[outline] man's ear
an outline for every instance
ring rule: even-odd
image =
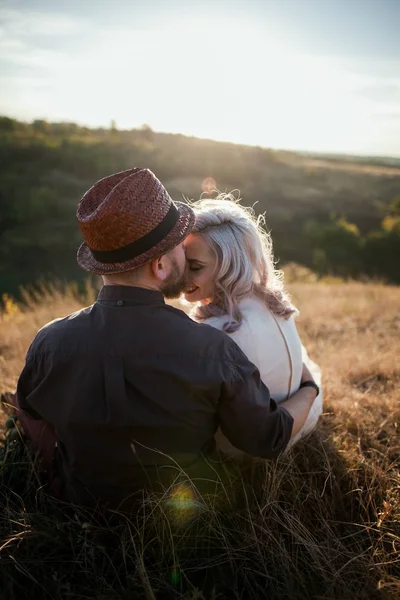
[[[168,267],[169,269],[168,260],[165,254],[161,256],[151,262],[151,267],[153,274],[158,280],[163,281],[167,278],[168,274]]]

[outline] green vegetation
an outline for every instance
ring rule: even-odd
[[[377,276],[390,282],[400,282],[400,276],[394,260],[400,249],[399,217],[400,173],[397,162],[386,159],[358,159],[311,156],[153,132],[147,125],[133,131],[118,131],[113,123],[110,129],[91,129],[70,123],[50,123],[38,120],[29,125],[6,117],[0,117],[0,293],[17,294],[19,286],[31,284],[41,279],[81,280],[85,276],[76,265],[75,252],[81,240],[75,221],[76,205],[84,192],[98,179],[111,173],[137,166],[150,167],[166,186],[173,198],[199,198],[204,177],[213,176],[220,191],[240,190],[244,205],[254,205],[257,212],[266,212],[268,227],[272,231],[276,255],[282,263],[293,261],[313,269],[320,275]]]

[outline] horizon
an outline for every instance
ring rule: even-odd
[[[344,152],[314,151],[306,149],[298,149],[263,146],[259,144],[255,144],[236,142],[182,133],[183,132],[158,131],[152,128],[150,124],[146,123],[139,126],[130,128],[121,128],[115,123],[115,129],[118,132],[129,132],[138,131],[148,127],[153,134],[170,135],[180,135],[189,138],[204,141],[241,146],[258,148],[269,151],[278,152],[300,154],[315,156],[326,157],[361,158],[366,159],[370,158],[375,160],[400,159],[400,155],[370,154],[355,154]],[[0,118],[7,118],[14,119],[21,123],[32,126],[35,121],[44,121],[50,125],[59,125],[57,124],[74,125],[82,129],[86,128],[94,131],[99,130],[109,130],[114,126],[112,122],[107,125],[91,125],[65,120],[61,121],[38,118],[30,120],[17,119],[9,115],[0,114]]]
[[[156,0],[130,2],[118,0],[112,6],[61,0],[55,6],[47,0],[37,0],[33,10],[27,0],[5,0],[0,7],[0,84],[5,92],[0,99],[0,113],[22,121],[41,119],[51,122],[72,122],[82,126],[108,128],[113,120],[119,130],[137,129],[146,124],[154,131],[286,151],[355,156],[400,158],[400,42],[397,33],[400,22],[400,3],[395,0],[354,0],[349,7],[345,0],[327,1],[303,0],[300,11],[297,0],[230,2],[228,11],[223,1],[197,3]]]

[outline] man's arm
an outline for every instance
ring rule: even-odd
[[[39,387],[43,377],[40,361],[36,360],[31,349],[28,352],[25,366],[20,375],[17,386],[16,399],[16,406],[20,422],[25,432],[42,458],[42,464],[44,468],[50,472],[53,467],[53,462],[57,439],[53,425],[42,418],[33,408],[29,402],[29,395]]]
[[[278,405],[270,396],[268,389],[261,380],[258,369],[247,358],[241,350],[237,348],[235,359],[223,384],[219,407],[219,419],[222,432],[235,447],[251,455],[266,458],[277,458],[286,448],[290,440],[303,426],[316,395],[316,390],[309,387],[302,388],[288,400]],[[312,376],[308,369],[304,366],[302,381],[312,380]]]
[[[29,349],[27,356],[25,365],[20,375],[18,380],[16,394],[17,402],[17,406],[19,410],[24,412],[27,418],[37,420],[41,420],[42,418],[30,405],[28,401],[29,394],[35,390],[40,385],[41,377],[39,366],[35,360],[30,356],[31,352]]]
[[[317,395],[317,391],[312,387],[305,387],[300,389],[287,400],[281,403],[280,406],[284,408],[293,418],[293,424],[291,438],[293,438],[301,429],[305,423],[312,405]],[[305,364],[303,364],[302,381],[313,381],[312,374]]]
[[[255,365],[249,361],[245,355],[236,345],[230,348],[234,353],[234,360],[229,363],[225,363],[226,367],[224,381],[222,385],[218,410],[219,423],[223,433],[235,447],[253,456],[272,459],[278,457],[286,447],[291,437],[293,419],[290,413],[279,406],[270,396],[268,389],[261,380],[259,371]]]

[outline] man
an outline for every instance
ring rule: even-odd
[[[290,399],[279,406],[272,400],[255,367],[232,340],[217,329],[195,323],[183,312],[165,304],[164,298],[176,298],[186,287],[184,240],[194,225],[194,213],[188,205],[172,201],[165,188],[150,170],[136,168],[101,179],[85,193],[77,209],[78,224],[85,240],[78,251],[78,264],[88,271],[102,276],[104,285],[94,305],[45,326],[37,335],[28,352],[25,367],[18,382],[17,399],[23,423],[43,455],[53,445],[60,475],[68,499],[88,504],[100,501],[114,507],[126,507],[137,490],[173,482],[181,468],[189,477],[209,477],[207,466],[214,455],[215,446],[214,435],[219,424],[233,445],[251,455],[270,458],[276,458],[303,424],[317,392],[307,369],[303,373],[304,386]],[[35,419],[39,421],[42,434],[33,425]]]

